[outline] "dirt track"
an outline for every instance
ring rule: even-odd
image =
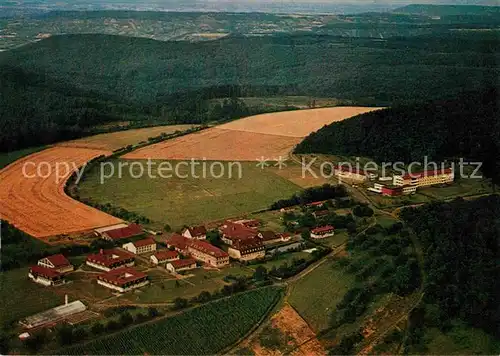
[[[79,167],[91,159],[103,154],[109,154],[109,152],[100,150],[63,147],[54,147],[28,156],[13,163],[0,171],[0,216],[22,230],[33,236],[44,240],[48,237],[61,234],[83,231],[99,227],[115,224],[122,221],[121,220],[74,200],[64,193],[64,183],[73,171],[72,167]],[[59,180],[55,172],[56,163],[61,165]],[[70,163],[70,169],[66,169],[65,163]],[[40,167],[41,177],[37,173],[37,167]]]
[[[328,108],[282,112],[258,115],[235,121],[197,133],[149,146],[127,154],[122,158],[131,159],[158,159],[175,160],[198,159],[234,161],[255,161],[262,157],[273,160],[280,156],[286,157],[290,152],[304,137],[328,124],[378,109],[379,108],[355,107],[336,107]]]

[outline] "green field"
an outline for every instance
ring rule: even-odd
[[[343,230],[342,231],[338,230],[335,233],[335,235],[327,238],[316,240],[315,241],[320,244],[326,246],[333,248],[337,247],[341,245],[345,242],[346,242],[348,238],[348,234],[347,231]]]
[[[340,302],[344,295],[354,284],[354,276],[343,271],[335,265],[333,260],[328,260],[306,276],[308,277],[300,279],[292,284],[289,302],[316,332],[326,329],[329,325],[330,317],[330,313],[334,311],[338,302]]]
[[[87,343],[59,351],[58,354],[86,354],[90,355],[107,354],[136,354],[184,354],[188,355],[201,354],[214,354],[233,344],[248,332],[274,305],[282,294],[282,290],[273,286],[243,293],[195,308],[178,315],[128,329],[122,332],[94,340]]]
[[[14,322],[16,322],[20,319],[56,306],[64,303],[64,299],[63,294],[57,295],[58,287],[52,288],[47,288],[37,284],[27,278],[28,268],[22,268],[0,273],[0,318],[3,326],[7,326]]]
[[[180,297],[185,298],[191,298],[197,296],[203,291],[207,291],[211,293],[219,291],[223,286],[227,284],[223,279],[226,275],[241,276],[247,276],[252,274],[252,270],[235,267],[229,267],[219,270],[221,271],[199,269],[184,272],[188,278],[181,280],[177,280],[170,275],[159,271],[147,271],[148,275],[151,277],[152,283],[145,287],[130,293],[126,294],[122,297],[136,303],[160,303],[171,302],[176,298]]]
[[[117,174],[100,185],[100,174],[98,169],[92,170],[80,184],[79,194],[81,198],[90,199],[99,203],[109,203],[146,216],[155,222],[154,227],[160,228],[167,223],[175,228],[179,228],[186,224],[196,224],[240,215],[268,208],[272,202],[282,198],[287,198],[302,189],[285,179],[256,167],[255,163],[243,162],[241,166],[241,178],[239,178],[239,169],[233,165],[231,179],[227,163],[225,167],[225,176],[219,179],[213,178],[202,178],[202,170],[196,170],[195,174],[201,178],[196,178],[191,174],[191,169],[183,165],[179,166],[178,175],[171,178],[151,178],[146,174],[141,179],[133,179],[134,175],[140,172],[140,167],[134,166],[132,172],[126,166],[122,171],[121,179]],[[127,161],[114,161],[115,172],[118,172],[118,162],[131,163]],[[143,163],[146,169],[146,161],[133,161]],[[190,178],[180,178],[187,174]],[[171,162],[174,167],[177,162]]]
[[[440,187],[428,187],[420,189],[420,193],[429,197],[442,200],[445,199],[453,199],[457,197],[464,196],[469,196],[483,194],[492,194],[493,190],[490,181],[486,179],[457,179],[454,183],[448,186]]]
[[[311,259],[311,254],[306,252],[298,251],[300,252],[295,252],[285,253],[281,254],[274,259],[270,261],[260,264],[255,264],[250,267],[255,268],[258,266],[262,266],[269,270],[274,267],[278,268],[287,262],[289,267],[294,259],[304,259],[308,260]]]

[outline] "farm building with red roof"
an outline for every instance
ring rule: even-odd
[[[156,251],[156,243],[154,239],[152,238],[148,238],[140,240],[133,242],[129,242],[123,245],[122,248],[134,254],[142,254]]]
[[[58,254],[46,257],[39,260],[37,264],[42,267],[53,269],[60,273],[67,273],[73,271],[74,269],[73,265],[68,261],[66,257],[61,254]]]
[[[145,273],[141,272],[129,267],[121,267],[98,275],[97,280],[98,284],[117,291],[122,293],[134,289],[139,288],[148,284],[149,282],[148,277]]]
[[[318,227],[311,230],[311,238],[318,239],[329,237],[334,235],[335,228],[334,227],[330,225],[325,225],[327,226]]]
[[[107,240],[113,241],[118,240],[139,236],[144,234],[144,232],[140,225],[136,224],[131,224],[127,226],[115,229],[109,230],[102,232],[102,237]]]
[[[135,261],[133,255],[125,251],[117,249],[110,249],[108,250],[100,250],[100,252],[96,254],[91,254],[87,256],[86,263],[88,265],[95,268],[106,271],[123,267],[130,267],[134,265]]]
[[[166,268],[168,270],[173,273],[177,273],[181,271],[193,269],[197,268],[196,260],[192,258],[187,258],[189,259],[180,259],[172,261],[167,263]]]
[[[36,283],[46,286],[58,285],[66,283],[63,277],[63,274],[52,268],[49,268],[37,265],[30,268],[28,273],[28,277]]]
[[[268,245],[281,242],[282,241],[280,236],[276,235],[273,231],[266,230],[268,231],[260,231],[257,236],[262,242],[264,245]]]
[[[165,240],[165,242],[168,248],[173,248],[177,251],[184,254],[188,253],[187,249],[189,242],[190,244],[190,239],[187,238],[179,234],[175,233],[174,234]]]
[[[203,262],[214,267],[222,267],[229,264],[229,255],[225,252],[217,247],[213,246],[209,242],[201,240],[192,240],[188,247],[188,251],[191,255],[195,259]]]
[[[181,257],[179,257],[179,253],[177,251],[163,250],[159,250],[161,251],[157,251],[150,257],[151,263],[155,265],[164,264],[171,261],[177,260]]]
[[[222,225],[219,229],[222,235],[221,240],[228,245],[232,245],[235,241],[255,238],[259,234],[255,229],[244,226],[244,225],[229,221],[226,221],[224,225]]]
[[[182,230],[182,236],[183,236],[190,239],[198,239],[202,240],[206,239],[207,231],[205,227],[206,226],[196,226],[192,227],[188,227]]]

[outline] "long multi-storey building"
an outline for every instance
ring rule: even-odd
[[[229,256],[227,253],[220,249],[203,240],[192,240],[187,248],[191,256],[196,259],[214,267],[222,267],[229,264]]]
[[[410,173],[403,175],[393,176],[393,184],[396,186],[408,186],[419,187],[450,183],[454,182],[454,172],[450,167],[445,169],[429,170],[421,172],[415,173]]]
[[[259,237],[251,239],[237,241],[232,245],[228,249],[228,254],[233,258],[238,259],[244,261],[248,261],[265,257],[265,248],[264,244]]]

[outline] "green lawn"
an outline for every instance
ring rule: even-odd
[[[244,335],[264,316],[271,310],[282,294],[282,289],[274,287],[268,287],[242,293],[194,308],[177,315],[127,329],[121,332],[66,349],[60,350],[59,354],[97,355],[102,354],[151,354],[192,355],[215,354],[238,341]]]
[[[493,193],[492,189],[491,184],[488,180],[482,179],[458,179],[452,184],[448,186],[440,187],[428,187],[420,189],[420,193],[426,195],[435,199],[452,199],[457,197],[464,196],[484,194],[489,194]]]
[[[381,214],[376,216],[377,222],[380,225],[385,228],[389,228],[390,227],[395,223],[398,221],[394,219],[389,216],[384,214]]]
[[[202,291],[215,292],[220,290],[226,283],[223,279],[226,275],[241,276],[247,276],[252,274],[251,270],[238,267],[228,267],[220,270],[205,270],[201,268],[189,271],[185,271],[186,279],[178,280],[167,274],[160,271],[151,271],[146,273],[151,276],[152,282],[147,286],[124,295],[124,298],[136,303],[168,303],[179,297],[186,298],[190,298],[199,295]]]
[[[330,313],[335,310],[337,303],[341,301],[344,295],[354,284],[354,276],[341,270],[340,268],[336,266],[333,260],[328,260],[307,275],[307,277],[299,279],[291,285],[291,290],[289,298],[289,302],[316,332],[326,329],[329,325],[330,317]]]
[[[64,299],[63,294],[55,293],[61,287],[45,287],[35,283],[27,278],[28,268],[22,268],[0,273],[0,318],[3,326],[6,326],[23,318],[48,309],[64,303]]]
[[[120,179],[118,174],[100,184],[100,175],[99,170],[92,170],[80,185],[80,196],[101,203],[109,203],[146,216],[156,222],[155,227],[162,227],[166,222],[176,229],[185,224],[196,224],[249,213],[267,208],[275,201],[289,196],[300,191],[300,187],[279,176],[256,167],[255,163],[243,162],[241,166],[241,178],[238,177],[238,169],[233,165],[233,177],[219,178],[195,178],[190,174],[190,168],[183,166],[179,169],[179,176],[170,178],[149,178],[146,173],[143,178],[135,179],[131,176],[141,171],[137,165],[132,172],[126,166]],[[118,165],[120,161],[114,161],[115,172],[118,172]],[[187,174],[190,178],[179,178]],[[202,175],[201,169],[195,174]],[[146,165],[146,161],[139,161]],[[173,166],[178,162],[172,162]]]
[[[348,238],[348,234],[346,230],[337,230],[336,232],[335,230],[335,235],[327,238],[315,240],[319,244],[333,248],[334,248],[341,245],[345,242],[346,242]]]
[[[272,269],[274,267],[278,268],[284,264],[285,263],[286,263],[291,266],[291,264],[294,259],[300,259],[302,258],[307,260],[311,258],[311,254],[306,252],[298,251],[300,252],[293,252],[280,254],[276,259],[269,261],[264,263],[251,265],[250,267],[255,269],[258,266],[263,266],[268,270]]]

